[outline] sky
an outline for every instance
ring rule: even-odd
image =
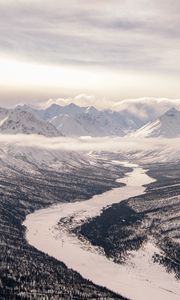
[[[79,0],[7,0],[0,0],[0,105],[7,106],[22,103],[36,103],[50,99],[73,97],[84,94],[110,105],[125,99],[139,98],[144,97],[179,98],[180,92],[179,78],[180,72],[180,0],[120,0],[93,0],[89,1]]]

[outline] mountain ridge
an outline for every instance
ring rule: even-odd
[[[124,136],[127,132],[136,130],[143,125],[142,121],[134,116],[129,112],[120,112],[109,110],[99,110],[92,106],[83,107],[77,105],[71,102],[69,105],[63,106],[56,104],[52,104],[48,107],[44,109],[37,108],[37,109],[26,105],[21,107],[21,109],[29,111],[34,114],[37,118],[41,120],[46,121],[54,125],[57,129],[61,131],[63,135],[72,136],[90,135],[93,136]]]
[[[54,103],[44,109],[33,107],[30,105],[19,105],[13,109],[8,109],[0,108],[0,133],[19,133],[32,134],[30,133],[41,134],[47,136],[61,136],[61,135],[73,137],[84,136],[104,137],[105,136],[121,136],[132,135],[135,137],[164,137],[171,138],[180,136],[180,113],[177,109],[173,107],[168,110],[157,118],[150,118],[148,123],[140,118],[130,111],[126,110],[121,111],[103,110],[99,110],[93,106],[79,106],[73,103],[63,106]]]
[[[180,136],[180,111],[172,107],[172,108],[168,110],[162,115],[154,121],[150,122],[136,131],[134,135],[134,136],[139,137],[144,137],[148,138],[153,137],[175,138]]]
[[[29,111],[22,110],[19,106],[14,109],[8,109],[0,108],[0,133],[3,134],[37,134],[46,136],[50,137],[61,136],[63,135],[51,124],[42,120],[38,119],[34,114]]]

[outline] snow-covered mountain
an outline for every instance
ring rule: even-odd
[[[171,108],[164,114],[160,117],[154,121],[149,123],[142,127],[138,130],[136,132],[134,135],[138,137],[158,137],[171,138],[175,138],[180,136],[180,111],[176,110],[175,108]]]
[[[93,136],[124,136],[127,132],[132,131],[138,128],[142,123],[139,124],[139,119],[132,119],[130,114],[125,113],[121,113],[109,110],[101,110],[103,111],[98,110],[94,107],[79,107],[73,104],[70,104],[62,109],[61,113],[53,118],[49,119],[49,123],[50,122],[65,135],[72,136],[88,135]]]
[[[147,123],[157,119],[167,111],[173,107],[178,110],[180,110],[180,99],[171,99],[163,98],[143,97],[145,98],[131,99],[126,99],[121,101],[114,104],[114,109],[117,111],[128,111],[130,112],[141,120],[146,124]]]
[[[169,138],[178,137],[180,134],[180,112],[174,108],[170,109],[161,116],[153,118],[154,114],[150,117],[143,119],[137,113],[137,115],[129,109],[125,109],[120,111],[104,110],[99,110],[92,106],[88,107],[81,107],[73,103],[63,106],[57,104],[53,104],[46,108],[41,109],[27,105],[19,106],[13,110],[9,110],[8,117],[7,119],[6,110],[0,110],[0,132],[13,132],[40,133],[47,136],[57,136],[61,133],[66,136],[92,136],[96,137],[97,136],[101,137],[106,136],[124,136],[128,134],[132,134],[139,137],[165,137]]]
[[[49,123],[39,119],[33,114],[29,111],[23,110],[19,107],[18,107],[14,109],[8,109],[0,108],[0,133],[7,134],[16,134],[20,133],[25,134],[38,134],[51,137],[52,136],[58,136],[62,135],[53,125]]]
[[[123,111],[119,112],[108,110],[99,110],[92,106],[88,107],[81,107],[72,103],[66,106],[62,106],[54,104],[45,109],[38,109],[25,105],[20,108],[24,110],[33,113],[38,119],[46,121],[52,124],[66,136],[88,136],[86,135],[95,136],[123,136],[127,133],[136,130],[144,124],[139,118],[137,118],[128,111]]]

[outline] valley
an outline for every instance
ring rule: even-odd
[[[120,176],[128,169],[124,167],[119,168],[101,160],[92,160],[93,165],[89,163],[85,155],[69,154],[46,152],[46,165],[38,164],[35,161],[31,162],[33,158],[31,149],[30,153],[16,153],[10,157],[1,156],[0,189],[0,228],[1,232],[0,241],[0,298],[5,300],[10,299],[100,299],[124,299],[120,296],[107,290],[106,288],[97,286],[90,281],[83,279],[77,272],[67,268],[64,264],[36,249],[28,244],[25,238],[25,228],[22,224],[27,214],[31,213],[35,210],[44,208],[59,202],[70,202],[77,198],[83,200],[90,198],[92,195],[101,193],[112,188],[121,185],[114,180]],[[52,163],[56,156],[56,169],[53,169]],[[39,154],[43,159],[43,152],[39,150]],[[38,150],[35,149],[36,156],[38,154]]]
[[[158,295],[158,299],[170,300],[178,298],[180,272],[179,265],[179,215],[180,174],[179,155],[179,111],[171,109],[158,118],[158,126],[150,126],[153,131],[144,131],[154,135],[144,135],[143,127],[138,129],[142,120],[124,123],[123,136],[105,136],[106,130],[101,136],[96,136],[99,132],[94,132],[94,136],[84,136],[87,132],[83,130],[83,136],[76,136],[67,132],[69,136],[63,136],[59,125],[59,111],[64,110],[64,118],[67,114],[80,116],[79,108],[82,116],[93,124],[89,133],[92,133],[94,118],[109,126],[112,120],[120,118],[120,114],[95,110],[91,108],[70,105],[65,107],[52,106],[44,110],[33,110],[29,106],[0,110],[0,228],[1,232],[0,243],[0,298],[5,299],[97,299],[127,299],[144,300],[144,294],[148,292],[149,299]],[[171,137],[172,128],[176,129]],[[128,282],[132,282],[131,289]],[[79,128],[84,129],[81,123]]]
[[[27,238],[32,245],[50,255],[65,262],[69,266],[76,270],[86,278],[91,280],[131,299],[144,299],[144,293],[148,291],[147,300],[153,297],[170,300],[179,298],[178,292],[179,288],[178,275],[178,248],[172,247],[176,257],[170,259],[174,261],[174,273],[165,262],[166,260],[162,245],[164,245],[164,238],[160,239],[160,235],[156,236],[158,244],[155,239],[155,231],[159,233],[154,224],[157,217],[150,220],[145,216],[145,212],[140,210],[136,211],[134,206],[130,207],[129,202],[135,203],[139,200],[138,205],[145,205],[149,192],[145,193],[145,189],[142,184],[153,186],[157,182],[145,175],[144,171],[134,165],[128,165],[135,169],[124,178],[120,179],[120,182],[125,182],[127,186],[114,189],[99,196],[94,197],[88,201],[55,206],[47,209],[38,211],[34,214],[30,214],[24,224],[28,227]],[[46,237],[50,241],[50,245],[45,242]],[[149,214],[157,210],[149,209]],[[163,214],[164,208],[158,210]],[[165,271],[168,266],[168,272]],[[117,202],[118,204],[111,205]],[[154,234],[151,234],[151,229]]]

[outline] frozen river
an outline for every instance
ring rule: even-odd
[[[84,201],[78,201],[71,203],[65,203],[52,206],[48,208],[36,211],[28,215],[24,223],[27,229],[26,236],[29,244],[63,262],[69,267],[80,273],[84,278],[88,279],[97,284],[105,287],[130,299],[141,300],[150,300],[154,299],[163,300],[175,300],[180,299],[180,283],[174,278],[173,274],[166,273],[164,268],[160,265],[153,263],[152,258],[154,252],[159,253],[159,249],[150,240],[141,250],[132,252],[132,254],[126,265],[117,264],[106,258],[102,251],[90,245],[86,242],[78,239],[75,235],[71,234],[69,230],[74,228],[79,224],[85,223],[87,219],[100,215],[103,208],[126,199],[146,193],[144,185],[151,183],[154,180],[146,174],[146,170],[134,164],[123,163],[114,161],[113,164],[123,164],[134,169],[123,178],[119,179],[119,182],[125,183],[127,186],[113,189],[100,195],[95,196],[88,200]]]

